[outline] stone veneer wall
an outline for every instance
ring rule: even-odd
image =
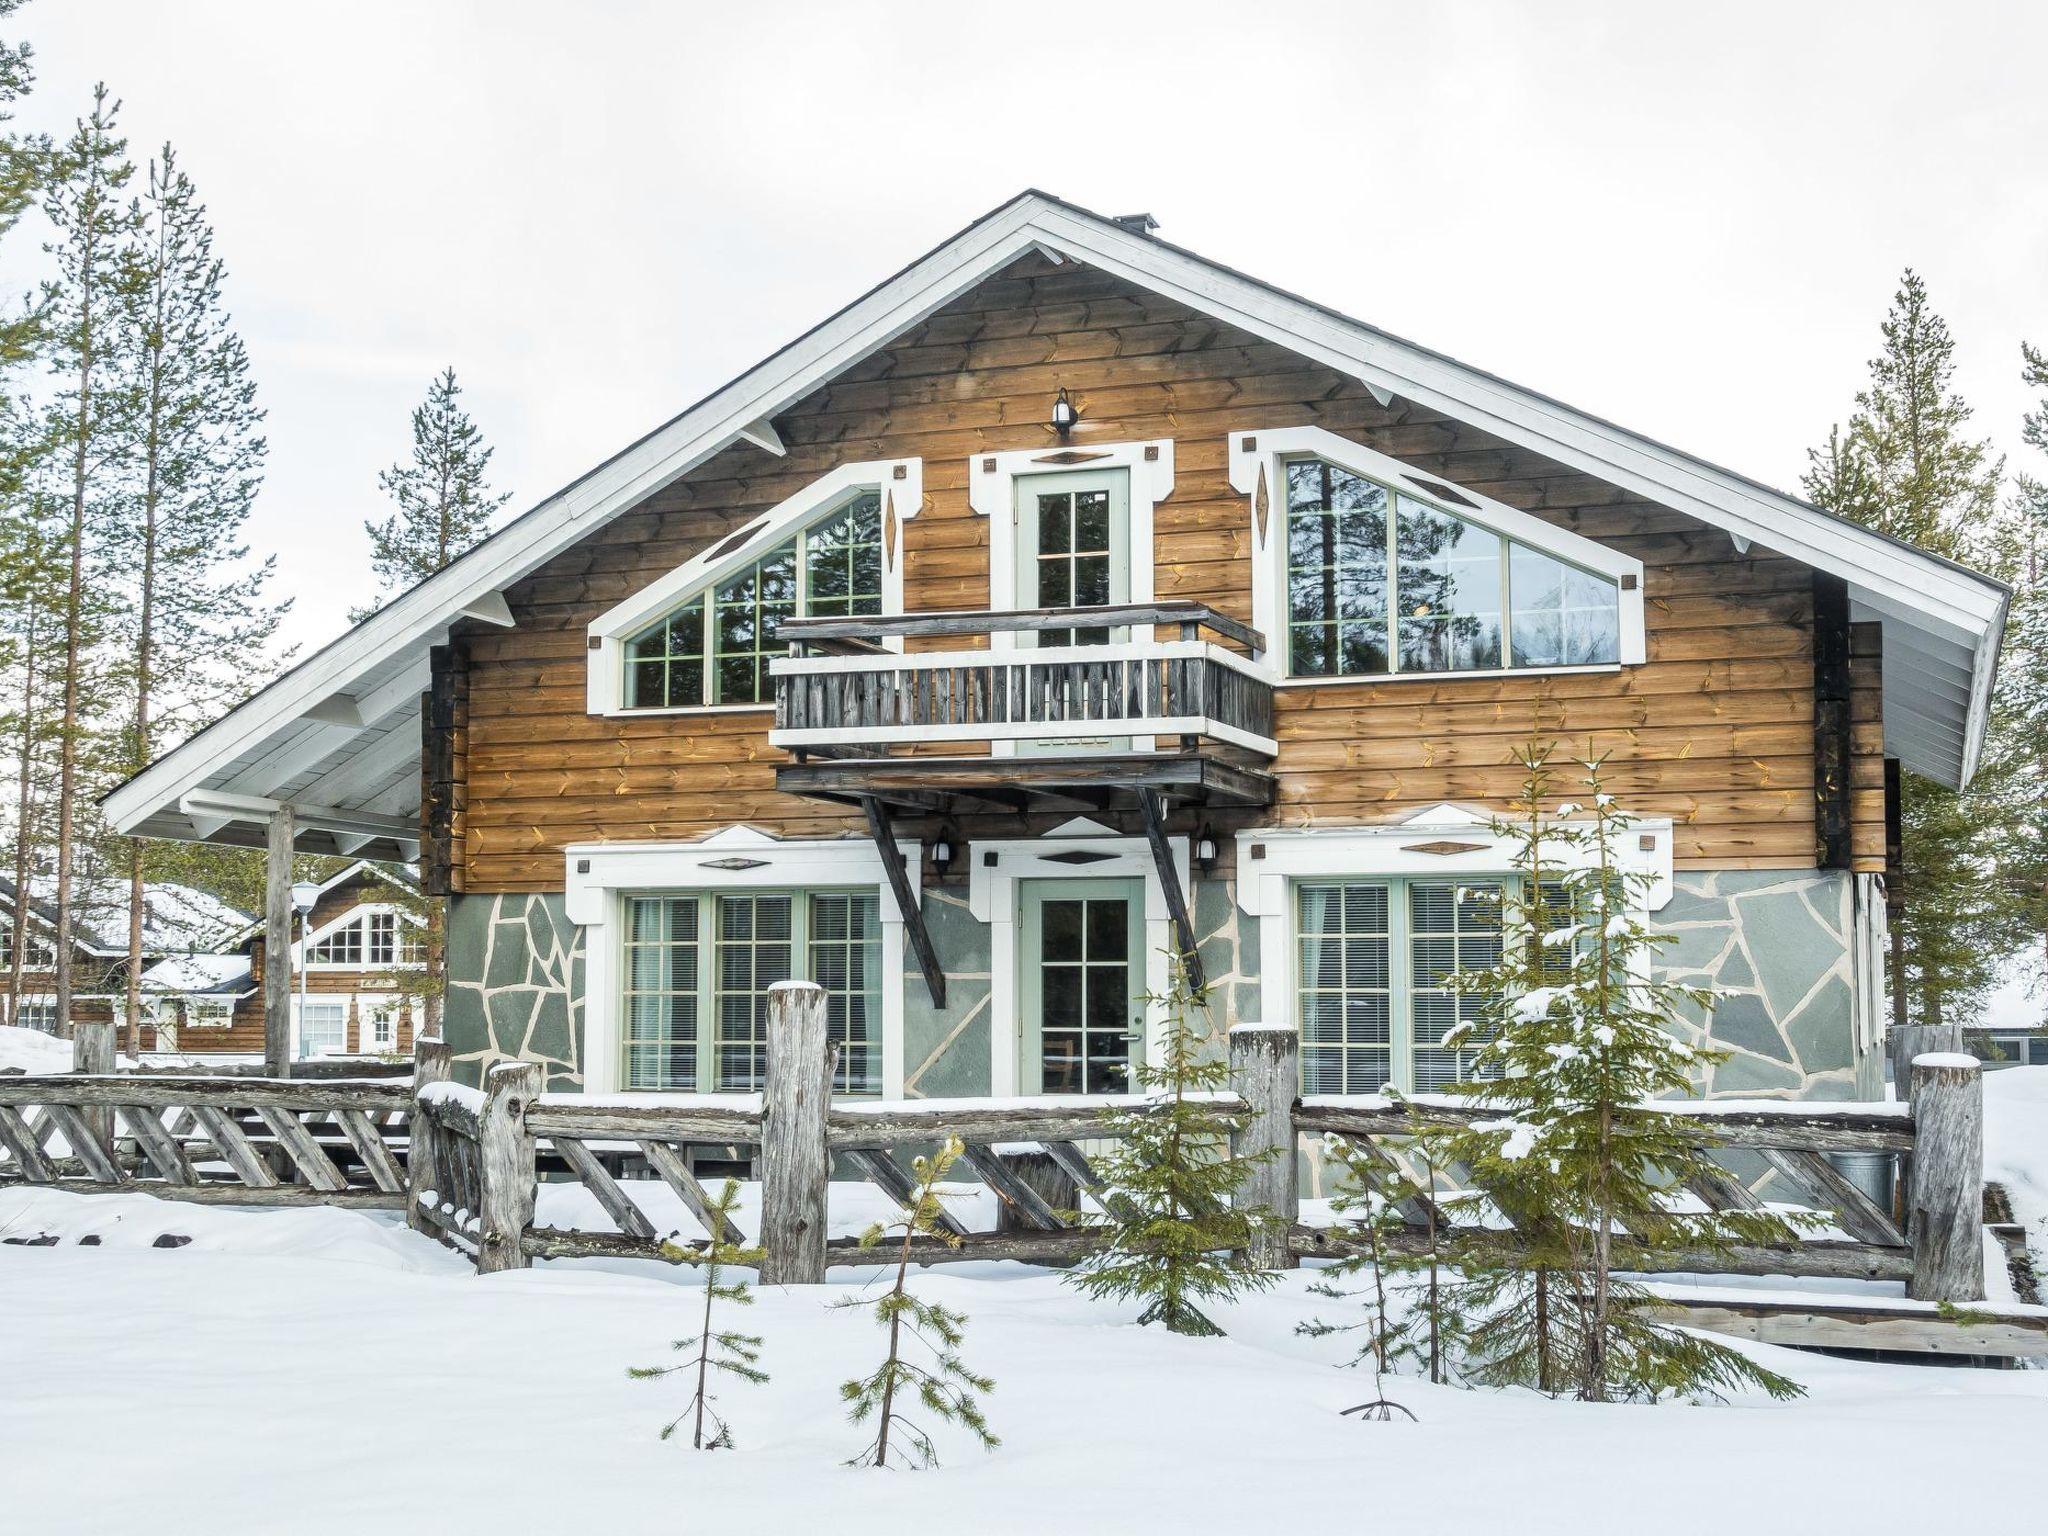
[[[1664,968],[1674,980],[1714,988],[1723,995],[1710,1024],[1690,1023],[1685,1037],[1729,1053],[1706,1084],[1710,1095],[1833,1098],[1870,1096],[1876,1054],[1857,1052],[1853,1012],[1852,878],[1845,874],[1792,872],[1686,872],[1676,878],[1674,896],[1655,921],[1677,941],[1664,953]],[[491,1059],[514,1058],[545,1063],[553,1088],[581,1083],[583,936],[565,917],[560,895],[457,896],[449,901],[449,988],[443,1026],[463,1078],[473,1081]],[[990,1085],[990,935],[972,916],[959,886],[935,886],[924,893],[926,921],[948,976],[948,1006],[934,1009],[913,963],[906,968],[904,1085],[910,1097],[959,1097],[987,1093]],[[1196,880],[1192,910],[1211,991],[1211,1031],[1218,1040],[1233,1024],[1266,1020],[1259,975],[1259,920],[1240,911],[1231,879]],[[1286,998],[1275,998],[1274,1021],[1290,1016]]]
[[[448,901],[447,964],[448,984],[442,1026],[461,1080],[477,1082],[485,1066],[498,1059],[532,1060],[544,1064],[550,1089],[580,1087],[583,1002],[583,932],[567,920],[561,894],[452,896]]]

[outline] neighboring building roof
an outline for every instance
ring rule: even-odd
[[[152,992],[184,995],[223,994],[235,997],[244,996],[253,989],[253,967],[250,955],[238,952],[175,956],[145,969],[141,978],[144,989]]]
[[[1999,582],[1822,511],[1807,503],[1239,273],[1141,231],[1033,190],[1013,198],[705,399],[542,502],[105,796],[107,818],[121,833],[261,845],[264,818],[280,801],[295,804],[305,846],[413,860],[418,850],[420,695],[428,680],[428,652],[459,618],[510,624],[504,589],[719,452],[741,441],[780,455],[773,416],[1032,250],[1108,272],[1357,378],[1382,398],[1409,398],[1636,494],[1844,579],[1856,617],[1883,619],[1885,748],[1915,771],[1952,785],[1968,782],[1977,764],[2009,594]]]
[[[233,942],[251,921],[249,915],[205,891],[177,882],[155,882],[144,887],[143,954],[155,956],[216,949]],[[74,882],[73,935],[79,948],[95,956],[115,957],[127,954],[130,888],[125,880],[88,876]],[[30,879],[29,913],[45,928],[55,929],[55,876],[37,875]],[[0,877],[0,911],[13,912],[16,889],[11,879]]]

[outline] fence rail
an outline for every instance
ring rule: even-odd
[[[909,1193],[909,1154],[954,1136],[998,1214],[993,1229],[975,1229],[949,1210],[941,1234],[911,1244],[918,1262],[994,1259],[1070,1263],[1102,1240],[1111,1201],[1094,1159],[1131,1115],[1160,1112],[1143,1098],[833,1104],[824,992],[808,983],[781,983],[769,995],[765,1092],[733,1103],[621,1104],[545,1098],[538,1064],[502,1061],[474,1088],[455,1084],[445,1042],[419,1041],[412,1081],[286,1080],[124,1075],[0,1076],[0,1181],[238,1203],[403,1206],[410,1224],[472,1255],[480,1272],[523,1267],[536,1258],[607,1256],[674,1259],[706,1238],[678,1233],[669,1196],[707,1233],[713,1211],[693,1158],[744,1159],[760,1173],[761,1203],[755,1231],[723,1234],[764,1248],[763,1276],[779,1283],[818,1282],[830,1267],[872,1261],[853,1239],[830,1237],[828,1199],[836,1175],[869,1182],[892,1204]],[[1976,1303],[1983,1299],[1981,1079],[1967,1058],[1929,1054],[1913,1063],[1911,1105],[1746,1107],[1674,1102],[1671,1112],[1691,1116],[1724,1171],[1692,1182],[1687,1193],[1707,1209],[1742,1210],[1769,1204],[1827,1214],[1829,1231],[1781,1247],[1638,1256],[1638,1269],[1897,1281],[1918,1301]],[[1250,1025],[1230,1034],[1231,1091],[1201,1100],[1212,1127],[1245,1152],[1272,1150],[1239,1198],[1280,1218],[1245,1262],[1274,1269],[1350,1251],[1346,1231],[1302,1222],[1295,1162],[1302,1137],[1345,1137],[1403,1196],[1411,1225],[1390,1246],[1419,1250],[1431,1222],[1480,1228],[1484,1191],[1413,1177],[1416,1127],[1465,1125],[1488,1111],[1464,1101],[1298,1098],[1298,1035]],[[611,1230],[539,1225],[538,1192],[561,1182],[582,1186]],[[1882,1188],[1858,1183],[1833,1158],[1873,1153],[1892,1170]],[[1513,1228],[1495,1228],[1481,1240],[1515,1243]]]

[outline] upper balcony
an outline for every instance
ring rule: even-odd
[[[1274,785],[1261,767],[1275,756],[1272,683],[1258,660],[1266,644],[1259,632],[1200,603],[1162,602],[1082,608],[791,620],[778,628],[792,655],[774,661],[776,715],[769,739],[795,759],[778,770],[778,788],[851,803],[873,798],[917,810],[943,809],[956,795],[1020,809],[1032,797],[1101,806],[1126,796],[1229,805],[1269,805]],[[941,650],[887,648],[933,641],[955,643]],[[1178,632],[1175,639],[1152,638],[1162,626]]]

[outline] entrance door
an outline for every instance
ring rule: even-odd
[[[1128,470],[1117,470],[1021,476],[1016,482],[1017,574],[1016,604],[1020,609],[1092,607],[1128,603],[1130,590]],[[1127,638],[1128,628],[1081,626],[1019,635],[1020,647],[1099,646]],[[1129,738],[1018,743],[1019,753],[1129,750]],[[1078,709],[1078,698],[1068,707]]]
[[[1136,1090],[1134,1069],[1143,1061],[1143,885],[1139,880],[1028,881],[1020,884],[1020,1084],[1026,1094],[1111,1094]]]

